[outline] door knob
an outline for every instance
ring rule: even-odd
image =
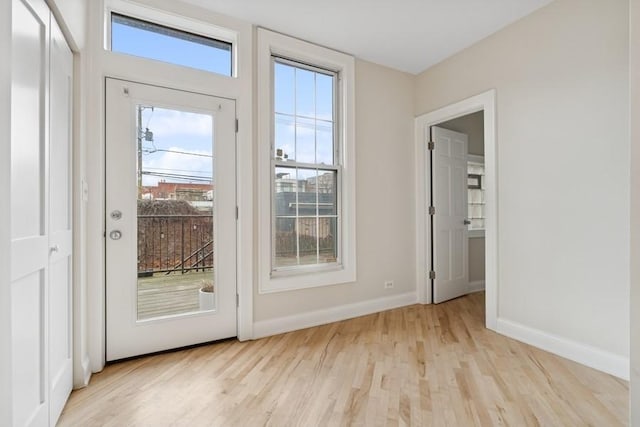
[[[464,222],[463,220],[464,225],[470,225],[471,223],[472,222],[468,219],[464,219]]]
[[[57,245],[55,245],[50,248],[50,252],[51,254],[59,252],[60,248],[59,249],[59,245],[55,244]]]
[[[122,232],[118,230],[114,230],[110,232],[109,235],[112,240],[119,240],[122,236]]]
[[[122,214],[121,211],[117,210],[115,210],[110,213],[110,217],[114,220],[119,220],[122,218]]]

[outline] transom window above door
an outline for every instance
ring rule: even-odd
[[[184,25],[166,25],[166,22],[181,21],[179,17],[168,17],[160,22],[156,22],[152,20],[114,11],[109,11],[109,36],[107,45],[111,51],[205,71],[229,77],[234,76],[234,38],[232,32],[202,23],[194,23],[185,20]],[[204,31],[198,32],[197,29],[211,31]]]

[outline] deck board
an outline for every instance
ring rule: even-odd
[[[213,275],[212,271],[202,272],[191,271],[185,274],[170,274],[158,273],[151,277],[143,277],[138,279],[138,299],[137,303],[139,320],[162,316],[187,313],[199,310],[199,302],[198,293],[204,281],[213,281]]]

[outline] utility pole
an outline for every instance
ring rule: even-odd
[[[138,199],[142,199],[142,111],[144,107],[142,105],[138,105],[137,112],[137,175]]]

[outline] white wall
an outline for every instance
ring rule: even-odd
[[[441,123],[438,125],[447,129],[467,134],[468,136],[468,153],[473,155],[484,156],[484,120],[483,111],[479,111],[474,113],[469,114]]]
[[[630,44],[629,48],[630,56],[630,64],[631,102],[630,117],[634,118],[631,122],[631,168],[632,172],[631,187],[631,259],[635,260],[631,264],[631,382],[630,393],[631,425],[635,427],[640,426],[640,291],[640,240],[640,121],[636,118],[640,117],[640,0],[630,0]]]
[[[86,30],[88,7],[87,0],[46,0],[52,11],[58,20],[58,22],[72,50],[76,52],[84,48],[86,41]]]
[[[497,104],[499,299],[498,303],[499,325],[509,325],[512,335],[547,345],[550,349],[622,376],[628,375],[629,338],[629,226],[628,5],[627,1],[577,0],[558,0],[419,75],[417,83],[416,114],[425,113],[492,88],[496,88]]]
[[[88,195],[83,196],[83,182],[86,182],[86,156],[87,148],[84,143],[87,130],[87,71],[88,65],[86,59],[87,55],[84,49],[74,55],[73,144],[73,210],[74,230],[73,289],[73,304],[74,308],[73,319],[74,351],[73,357],[74,369],[74,388],[82,387],[88,384],[91,371],[89,356],[89,328],[87,308],[88,283],[87,260],[87,213]]]
[[[356,60],[356,206],[357,282],[353,283],[271,294],[254,294],[254,317],[257,322],[308,312],[330,309],[342,305],[415,292],[415,251],[413,205],[414,192],[413,175],[413,92],[414,76],[364,61]],[[384,280],[394,280],[394,289],[383,289]]]
[[[10,1],[1,1],[0,6],[0,58],[4,58],[0,63],[0,194],[4,195],[4,199],[0,213],[0,425],[10,425],[12,405],[11,339],[11,316],[10,259],[10,211],[7,207],[7,197],[10,193],[11,127],[11,54],[12,26],[11,22],[12,10]]]
[[[74,239],[73,278],[73,330],[74,340],[73,359],[74,387],[82,387],[88,384],[91,371],[88,350],[89,337],[88,332],[89,327],[87,312],[87,232],[86,228],[87,214],[87,203],[82,196],[82,182],[86,181],[86,149],[84,136],[87,129],[87,75],[89,67],[87,59],[87,27],[89,8],[87,0],[46,0],[74,54],[73,111],[73,184],[72,188],[73,200]]]
[[[485,280],[485,241],[484,237],[473,237],[469,238],[468,257],[469,279],[470,282],[477,282]]]

